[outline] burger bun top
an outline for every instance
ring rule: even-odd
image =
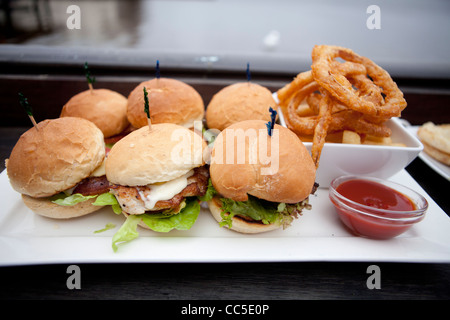
[[[157,78],[140,83],[128,96],[127,118],[134,128],[140,128],[147,125],[147,116],[144,110],[144,95],[143,88],[145,87],[148,93],[150,117],[153,124],[162,123],[174,123],[189,128],[194,127],[194,121],[202,121],[204,114],[204,104],[201,96],[193,87],[179,80],[167,78]]]
[[[129,122],[127,118],[127,98],[117,92],[107,89],[94,89],[92,90],[86,90],[75,95],[63,106],[60,117],[80,117],[91,121],[101,130],[105,138],[107,138],[121,133],[129,126]]]
[[[215,94],[208,105],[206,112],[206,121],[209,129],[217,129],[221,131],[230,125],[234,123],[246,120],[259,120],[270,121],[271,119],[269,108],[277,106],[271,92],[266,88],[256,83],[248,82],[246,83],[235,83],[224,88]]]
[[[104,161],[105,153],[104,137],[100,129],[91,122],[85,119],[73,117],[65,117],[56,119],[42,121],[24,133],[18,140],[6,162],[7,172],[11,185],[17,192],[34,197],[48,197],[73,187],[83,179],[89,176]]]
[[[248,120],[233,124],[220,133],[215,140],[211,158],[210,175],[213,186],[222,196],[237,201],[247,201],[249,194],[261,199],[274,202],[296,203],[308,198],[314,186],[316,169],[310,154],[296,134],[284,127],[275,124],[272,136],[268,136],[266,122],[261,120]],[[229,150],[234,138],[234,157],[232,161],[227,160],[227,156],[231,158],[227,153]],[[239,160],[240,148],[245,149],[245,161]],[[265,154],[267,159],[263,159],[259,150],[264,145],[266,149]],[[241,137],[247,137],[244,141]],[[250,139],[253,134],[254,138]]]
[[[107,178],[111,183],[120,185],[131,186],[141,186],[154,183],[170,181],[187,173],[194,168],[205,164],[203,154],[206,144],[200,135],[191,130],[175,124],[170,123],[152,124],[150,129],[148,125],[132,132],[115,144],[109,153],[105,163],[105,167]]]

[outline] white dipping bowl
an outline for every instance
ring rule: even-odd
[[[406,146],[364,145],[333,143],[325,143],[322,150],[318,169],[316,175],[316,181],[321,188],[328,188],[334,179],[341,176],[348,175],[368,176],[383,179],[387,179],[403,169],[418,156],[423,149],[423,144],[402,125],[402,120],[398,118],[392,118],[387,121],[387,126],[393,131],[391,136],[393,143],[400,143]],[[281,109],[278,110],[281,125],[287,127]],[[312,142],[303,142],[307,149],[311,152]]]

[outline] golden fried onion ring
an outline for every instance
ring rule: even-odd
[[[361,134],[367,134],[380,137],[389,137],[391,134],[391,130],[383,123],[373,123],[369,117],[359,112],[349,109],[344,108],[336,102],[334,102],[331,107],[331,120],[329,124],[327,132],[329,133],[344,130],[349,130],[357,132]],[[296,104],[294,100],[289,104],[287,110],[287,116],[285,119],[287,126],[295,132],[301,135],[313,135],[317,124],[320,117],[320,113],[312,116],[299,116],[296,111]],[[317,87],[313,85],[310,85],[298,91],[295,97],[296,99],[301,100],[306,98],[309,102],[310,108],[314,110],[319,110],[319,106],[324,97],[321,95],[315,95],[314,92]]]
[[[313,48],[312,55],[313,62],[311,67],[314,80],[322,87],[326,89],[333,97],[340,101],[349,108],[371,116],[378,116],[386,119],[400,116],[401,111],[407,106],[403,94],[387,72],[372,61],[355,53],[349,49],[337,46],[317,45]],[[352,87],[351,82],[343,75],[332,66],[336,58],[340,58],[346,61],[357,63],[365,66],[367,72],[367,76],[371,78],[374,84],[380,88],[385,96],[384,103],[376,103],[368,99],[361,98]]]
[[[323,92],[323,97],[320,101],[319,108],[318,120],[316,125],[314,129],[314,134],[312,148],[311,152],[313,161],[317,169],[321,153],[327,134],[329,126],[332,120],[331,113],[333,100],[327,92]]]
[[[312,156],[317,168],[319,162],[321,151],[328,133],[345,130],[350,130],[358,133],[381,137],[389,137],[392,133],[384,123],[392,117],[398,117],[406,106],[406,102],[400,90],[387,72],[369,59],[358,55],[351,50],[342,47],[321,45],[313,47],[311,70],[300,73],[288,84],[277,92],[280,107],[286,115],[285,120],[288,127],[299,135],[313,136]]]
[[[286,99],[280,101],[283,111],[287,112],[287,116],[285,120],[288,126],[296,132],[303,135],[312,135],[320,117],[318,105],[326,93],[323,89],[321,95],[315,93],[321,89],[319,84],[309,77],[309,71],[300,74],[296,79],[301,79],[301,82],[304,86],[297,91],[293,90],[291,86],[284,86],[284,91],[285,97],[290,98],[286,107]],[[364,134],[387,137],[391,134],[390,129],[383,124],[386,119],[379,119],[364,115],[357,111],[351,110],[339,103],[334,102],[331,109],[332,115],[332,119],[328,127],[328,132],[332,132],[342,130],[350,130]],[[374,90],[372,85],[367,81],[371,81],[364,76],[365,68],[349,62],[345,62],[335,66],[335,68],[351,79],[351,84],[359,86],[361,93],[368,101],[379,102],[383,99],[379,90]],[[310,107],[315,115],[304,117],[298,115],[297,108],[306,99]]]

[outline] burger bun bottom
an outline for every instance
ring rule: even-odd
[[[84,201],[77,204],[73,206],[64,206],[56,204],[50,201],[49,198],[36,198],[28,196],[29,195],[22,194],[22,199],[25,205],[34,212],[39,215],[50,218],[57,219],[69,219],[78,217],[86,215],[94,212],[104,207],[102,206],[95,206],[91,204],[96,200],[95,198]]]
[[[234,216],[232,219],[232,227],[229,229],[240,233],[249,234],[253,234],[271,231],[275,230],[280,228],[280,226],[275,224],[263,224],[262,222],[254,221],[249,221],[239,217],[240,216]],[[222,221],[221,211],[222,211],[219,198],[216,197],[209,201],[208,202],[209,208],[212,215],[218,223]]]

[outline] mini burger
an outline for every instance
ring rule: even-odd
[[[268,136],[268,130],[265,122],[261,120],[248,120],[233,124],[220,133],[215,140],[211,158],[210,171],[210,178],[211,182],[208,192],[209,197],[208,202],[211,213],[221,226],[225,226],[232,230],[243,233],[259,233],[288,227],[294,219],[301,215],[303,209],[309,209],[308,199],[310,194],[314,193],[316,188],[315,179],[316,170],[310,154],[295,134],[285,127],[274,125],[272,135]]]
[[[194,128],[194,121],[202,121],[204,114],[204,103],[199,93],[191,86],[179,80],[167,78],[157,78],[140,83],[129,95],[128,99],[127,118],[134,128],[140,128],[147,125],[147,116],[142,107],[144,105],[143,88],[145,87],[148,93],[149,105],[151,117],[151,123],[155,124],[160,123],[173,123],[188,128]]]
[[[109,188],[104,169],[105,147],[103,133],[91,122],[82,118],[70,117],[41,121],[34,127],[25,132],[18,140],[6,162],[7,174],[13,189],[22,194],[22,198],[26,206],[36,213],[49,218],[66,219],[85,215],[98,210],[103,206],[96,201],[103,194],[108,194]]]
[[[95,124],[102,132],[104,136],[106,144],[111,145],[130,132],[131,128],[127,116],[127,98],[117,92],[107,89],[90,89],[74,95],[63,107],[59,117],[77,117],[89,120]]]
[[[113,249],[117,250],[117,243],[131,240],[139,236],[136,230],[138,226],[158,232],[167,232],[174,229],[181,230],[191,229],[200,212],[200,198],[206,193],[209,175],[203,159],[203,151],[206,146],[201,136],[186,128],[175,124],[165,123],[142,127],[131,133],[122,139],[113,146],[106,160],[106,175],[111,185],[109,190],[115,197],[122,213],[128,218],[113,238]]]
[[[230,125],[234,123],[246,120],[258,120],[271,121],[270,114],[267,113],[267,107],[277,105],[271,93],[267,88],[255,83],[247,82],[245,83],[238,83],[230,85],[222,89],[214,95],[207,107],[206,114],[206,124],[209,129],[216,129],[221,131]]]

